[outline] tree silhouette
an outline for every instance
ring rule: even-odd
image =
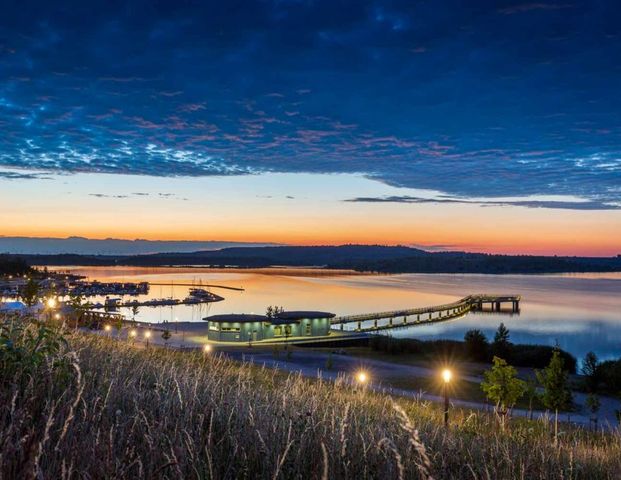
[[[581,372],[585,377],[585,385],[588,391],[588,392],[592,393],[596,392],[599,384],[599,362],[597,357],[594,352],[590,351],[586,355],[583,361]]]
[[[507,358],[510,352],[511,344],[509,340],[509,331],[504,324],[505,323],[500,323],[499,327],[494,336],[494,340],[492,344],[492,354],[501,358]]]
[[[37,301],[39,296],[40,287],[38,281],[32,278],[31,277],[21,291],[21,297],[25,304],[30,307],[34,305]]]
[[[464,336],[465,348],[466,353],[471,360],[484,361],[488,358],[488,352],[489,346],[486,336],[478,329],[473,329],[466,332]]]

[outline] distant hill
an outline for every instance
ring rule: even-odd
[[[132,255],[153,254],[167,252],[194,252],[198,250],[217,250],[228,247],[235,247],[277,245],[272,243],[254,243],[219,241],[156,241],[140,239],[132,240],[115,239],[111,238],[105,239],[90,239],[82,237],[57,238],[51,237],[40,238],[36,237],[14,237],[0,236],[0,253],[19,254],[47,254],[51,255],[62,254],[101,255]]]
[[[216,250],[175,253],[162,253],[147,255],[17,255],[32,265],[118,265],[141,266],[190,265],[200,266],[254,268],[277,266],[309,266],[389,273],[491,273],[495,274],[584,272],[600,272],[621,271],[621,257],[561,257],[553,256],[501,255],[461,252],[428,252],[419,249],[401,246],[357,245],[336,246],[299,246],[233,247]]]

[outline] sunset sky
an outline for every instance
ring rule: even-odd
[[[513,253],[615,255],[621,251],[621,8],[613,1],[572,2],[286,1],[129,2],[4,2],[0,19],[0,235],[181,240],[218,240],[312,244],[370,243],[415,245],[427,248]]]

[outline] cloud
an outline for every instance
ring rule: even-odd
[[[564,201],[542,200],[474,200],[454,198],[428,198],[412,196],[386,196],[384,197],[358,197],[344,200],[345,202],[364,203],[394,203],[417,204],[461,204],[476,205],[486,207],[504,207],[509,206],[531,208],[560,209],[579,210],[621,210],[621,205],[612,204],[599,201]]]
[[[189,9],[128,9],[122,15],[102,0],[89,1],[89,14],[64,15],[49,2],[40,2],[28,17],[15,5],[4,8],[0,26],[3,32],[3,79],[0,83],[0,168],[71,174],[79,172],[162,176],[252,175],[273,172],[359,174],[393,186],[435,190],[458,198],[548,195],[562,195],[588,199],[599,209],[621,202],[621,142],[621,102],[617,93],[621,71],[610,62],[621,50],[621,33],[616,19],[621,9],[615,2],[520,2],[498,9],[497,2],[478,2],[475,6],[449,0],[442,4],[362,0],[344,8],[340,2],[249,2],[242,12],[234,12],[221,2],[200,2]]]
[[[136,192],[129,194],[113,194],[91,193],[87,195],[98,198],[121,199],[126,199],[132,197],[145,197],[149,196],[156,197],[163,199],[175,199],[187,202],[188,198],[182,197],[174,193],[155,193]]]
[[[45,175],[40,173],[28,173],[12,171],[0,171],[0,179],[11,180],[34,180],[51,179],[51,177]]]

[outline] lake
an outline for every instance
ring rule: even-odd
[[[200,321],[207,315],[226,313],[264,313],[267,305],[278,305],[290,310],[322,310],[341,315],[411,308],[447,303],[473,293],[521,294],[522,298],[520,315],[473,313],[448,322],[391,330],[394,337],[462,339],[465,332],[473,328],[481,329],[490,340],[501,321],[509,328],[512,342],[554,345],[557,341],[560,346],[580,359],[591,349],[602,359],[621,358],[621,274],[513,275],[441,274],[362,275],[351,272],[330,272],[308,269],[224,270],[201,268],[58,267],[101,281],[145,281],[174,284],[170,286],[153,286],[149,294],[140,298],[186,297],[189,289],[173,283],[192,283],[215,284],[245,288],[243,292],[215,288],[210,290],[224,297],[225,301],[199,306],[141,307],[136,320],[149,322]],[[122,313],[131,318],[131,309],[122,309]]]

